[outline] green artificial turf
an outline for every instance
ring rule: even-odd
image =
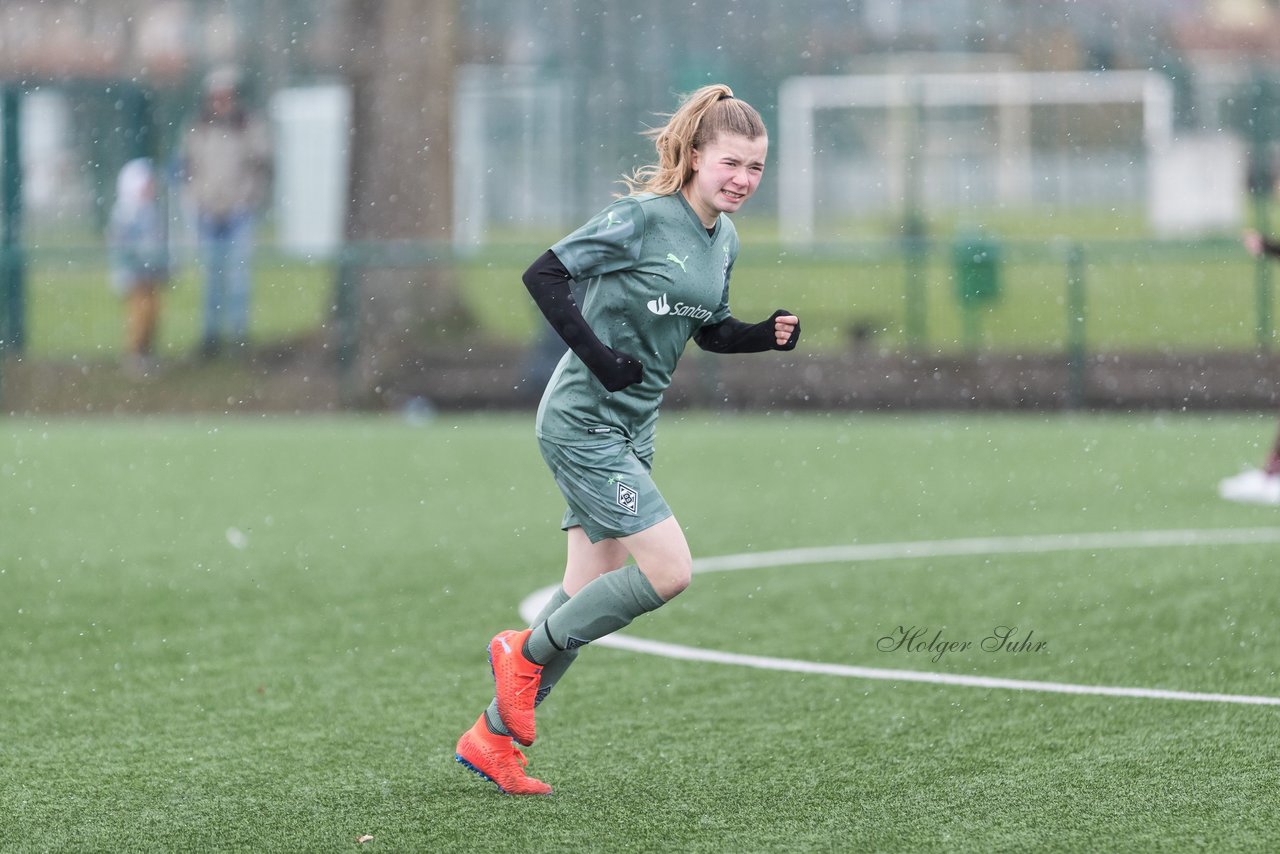
[[[1280,835],[1274,804],[1280,769],[1275,706],[1084,695],[784,672],[589,647],[544,706],[529,771],[556,787],[551,798],[509,798],[453,762],[453,743],[486,704],[491,686],[483,648],[494,631],[518,625],[517,605],[533,590],[556,582],[563,563],[560,499],[536,452],[529,415],[492,417],[290,419],[4,420],[0,431],[0,809],[6,829],[0,847],[21,850],[756,851],[1261,850]],[[823,546],[1094,533],[1280,528],[1277,508],[1233,505],[1216,498],[1215,481],[1263,458],[1274,420],[1246,415],[1018,416],[729,415],[671,412],[660,427],[655,474],[699,558]],[[1274,616],[1280,603],[1279,544],[1253,543],[830,561],[702,574],[682,597],[625,630],[627,635],[708,649],[857,667],[1280,698]],[[977,642],[1001,625],[1032,633],[1047,646],[1015,655],[968,648],[940,658],[876,645],[907,625]]]

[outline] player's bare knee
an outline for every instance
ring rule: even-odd
[[[685,590],[690,585],[692,573],[691,561],[678,561],[668,566],[661,579],[661,588],[655,584],[655,590],[663,599],[668,601]]]

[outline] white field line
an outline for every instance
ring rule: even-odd
[[[747,553],[694,560],[695,573],[810,564],[957,556],[1039,553],[1070,551],[1106,551],[1122,549],[1280,543],[1280,528],[1250,529],[1201,529],[979,538],[852,545]],[[1098,696],[1280,706],[1280,697],[1188,692],[1153,688],[1085,685],[843,665],[724,652],[616,634],[597,640],[593,644],[676,659],[790,672],[889,681],[903,681],[969,687]],[[520,615],[530,623],[556,588],[550,585],[527,596],[520,605]]]

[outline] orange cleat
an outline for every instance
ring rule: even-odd
[[[489,659],[495,682],[495,696],[502,723],[520,744],[528,746],[534,742],[536,733],[534,710],[540,685],[542,667],[526,658],[523,653],[523,645],[531,630],[527,629],[522,631],[507,630],[494,637],[489,644]]]
[[[484,779],[494,783],[501,792],[512,795],[550,795],[553,789],[541,781],[526,775],[524,771],[527,759],[508,737],[489,732],[482,713],[476,723],[460,737],[456,747],[455,760]]]

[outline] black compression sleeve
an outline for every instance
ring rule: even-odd
[[[523,276],[523,282],[540,310],[563,340],[609,391],[617,391],[642,380],[642,365],[629,354],[616,351],[601,342],[583,317],[571,290],[571,275],[554,253],[548,250],[527,269]]]
[[[723,354],[761,352],[772,349],[774,343],[773,324],[772,320],[760,323],[750,324],[730,316],[720,323],[701,327],[694,335],[694,340],[701,349],[711,352]]]
[[[775,321],[777,317],[788,314],[788,310],[778,309],[767,320],[754,324],[748,324],[732,316],[719,323],[702,327],[694,334],[694,340],[702,350],[717,353],[751,353],[772,350],[793,350],[799,338],[800,329],[798,323],[787,343],[781,346],[776,344]]]

